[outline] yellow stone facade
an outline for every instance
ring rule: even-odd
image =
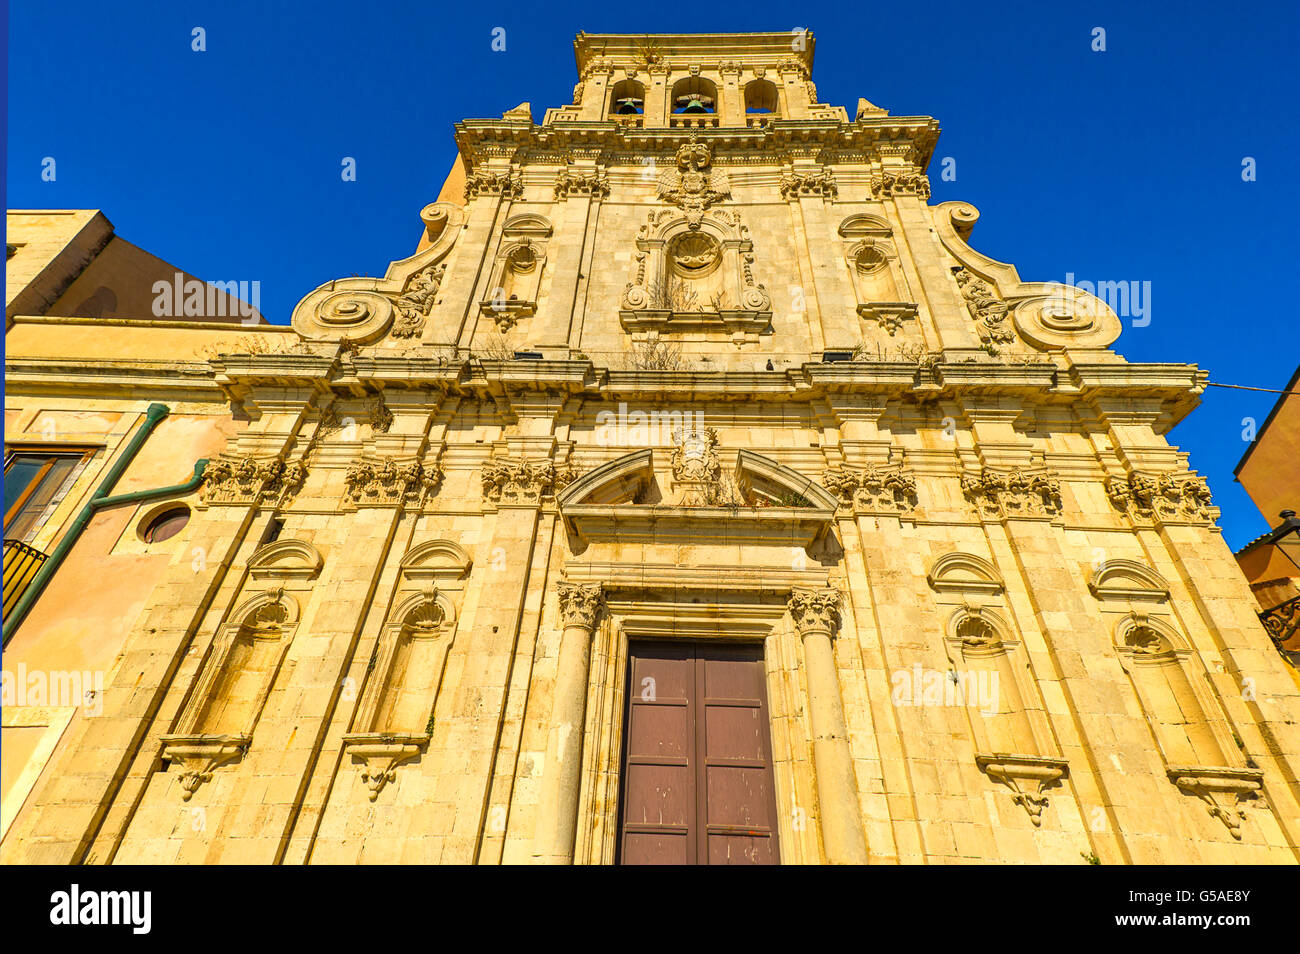
[[[1249,587],[1220,536],[1207,487],[1162,435],[1196,406],[1206,375],[1191,365],[1130,363],[1111,350],[1121,322],[1102,302],[1076,289],[1029,281],[968,245],[978,212],[959,201],[930,205],[926,171],[940,131],[935,119],[821,104],[812,80],[812,35],[579,36],[573,104],[457,124],[460,161],[440,199],[423,210],[419,247],[380,278],[339,278],[305,296],[287,327],[15,315],[6,337],[6,445],[87,445],[85,465],[29,545],[51,552],[116,461],[129,461],[109,495],[182,483],[206,459],[199,489],[98,507],[20,626],[6,625],[5,673],[103,672],[93,703],[4,707],[4,863],[610,863],[618,861],[630,647],[643,640],[762,646],[778,851],[783,863],[1295,863],[1300,855],[1300,694],[1256,616]],[[149,543],[149,520],[180,503],[192,512],[181,533]]]

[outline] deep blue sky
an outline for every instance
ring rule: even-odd
[[[1124,331],[1115,348],[1131,360],[1196,362],[1222,382],[1282,388],[1299,360],[1292,305],[1298,220],[1295,38],[1300,19],[1295,3],[1171,3],[1147,10],[1130,3],[725,4],[726,18],[706,4],[480,4],[313,2],[120,3],[24,0],[10,8],[8,208],[102,208],[124,238],[205,279],[261,281],[263,312],[283,324],[298,299],[325,280],[356,273],[374,275],[415,249],[421,207],[433,199],[455,156],[451,124],[464,117],[490,117],[529,99],[538,121],[546,107],[569,102],[575,78],[571,41],[576,32],[742,31],[811,28],[818,39],[814,77],[823,101],[853,107],[861,95],[897,114],[933,114],[944,127],[931,172],[935,202],[961,198],[983,211],[972,243],[987,255],[1016,264],[1025,280],[1151,281],[1151,323]],[[1267,526],[1230,473],[1244,451],[1242,418],[1263,422],[1277,395],[1211,389],[1198,410],[1172,434],[1212,485],[1228,544],[1238,548]],[[957,181],[940,181],[938,159],[956,158]],[[1257,160],[1258,181],[1242,182],[1240,164],[1247,155]],[[340,181],[343,156],[357,158],[358,181]],[[57,160],[57,182],[41,182],[41,159]],[[190,50],[194,26],[206,28],[207,52]],[[1107,52],[1090,49],[1096,26],[1106,29]],[[506,52],[492,52],[491,33],[506,28]]]

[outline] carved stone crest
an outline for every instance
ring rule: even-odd
[[[677,206],[685,211],[689,229],[699,229],[704,212],[712,205],[731,195],[726,174],[712,168],[712,156],[709,147],[692,136],[689,142],[678,148],[675,160],[676,168],[662,173],[658,183],[658,194],[660,198]]]

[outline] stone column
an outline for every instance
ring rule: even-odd
[[[581,781],[582,755],[591,642],[596,618],[602,604],[601,584],[579,584],[561,581],[557,585],[564,626],[560,647],[545,765],[538,808],[534,858],[545,864],[571,864],[573,860]]]
[[[833,864],[867,864],[867,850],[832,641],[840,623],[839,594],[833,589],[794,589],[789,604],[790,611],[803,642],[809,699],[808,708],[814,744],[814,757],[823,841],[828,861]]]

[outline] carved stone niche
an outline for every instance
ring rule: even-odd
[[[759,334],[769,332],[773,308],[766,286],[755,281],[753,244],[748,229],[740,223],[740,214],[722,209],[698,210],[698,221],[686,209],[688,214],[669,209],[651,213],[637,236],[634,266],[621,303],[620,318],[623,327],[635,336],[656,332],[715,330],[729,332],[737,342],[756,341]]]
[[[188,802],[200,785],[211,779],[216,768],[240,758],[252,742],[254,729],[299,619],[299,602],[288,590],[307,590],[324,565],[319,552],[305,541],[281,540],[262,547],[248,560],[248,579],[243,590],[245,598],[227,617],[218,630],[175,726],[175,732],[161,736],[161,758],[177,769],[184,800]]]
[[[509,331],[523,318],[535,314],[541,280],[545,267],[548,243],[552,235],[552,226],[548,220],[536,214],[526,213],[512,217],[505,223],[484,298],[480,303],[480,313],[492,317],[501,333]]]
[[[1214,693],[1201,660],[1170,622],[1147,615],[1143,610],[1132,610],[1115,626],[1115,644],[1120,663],[1130,680],[1152,732],[1169,780],[1181,791],[1200,799],[1210,816],[1223,824],[1235,841],[1242,839],[1241,826],[1246,817],[1244,806],[1261,798],[1263,773],[1246,754]]]
[[[927,578],[939,604],[955,607],[946,626],[945,643],[954,689],[965,709],[977,766],[991,779],[1009,789],[1013,803],[1022,807],[1035,827],[1042,826],[1042,813],[1049,803],[1048,791],[1068,775],[1068,763],[1057,754],[1038,754],[1054,750],[1051,732],[1045,722],[1043,702],[1036,683],[1028,676],[1023,650],[1005,608],[1005,589],[994,565],[976,555],[958,552],[946,554],[935,562]]]
[[[466,550],[451,541],[433,540],[414,547],[401,562],[394,606],[378,637],[367,670],[367,678],[353,720],[353,730],[343,736],[344,750],[361,769],[361,775],[369,790],[369,799],[374,802],[387,783],[396,781],[398,766],[419,756],[432,736],[434,709],[448,650],[455,634],[458,605],[472,562]]]
[[[865,321],[873,322],[892,338],[909,321],[914,321],[919,313],[917,304],[909,300],[911,295],[895,249],[890,239],[891,229],[884,218],[868,214],[856,214],[844,220],[838,229],[857,304],[857,312]]]

